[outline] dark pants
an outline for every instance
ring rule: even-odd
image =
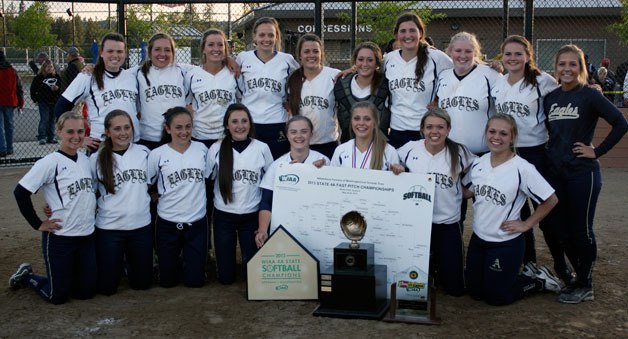
[[[601,188],[601,174],[599,168],[592,171],[571,175],[563,173],[548,173],[548,181],[556,191],[559,202],[545,219],[544,226],[558,232],[566,254],[577,275],[577,283],[582,286],[592,287],[592,272],[596,260],[597,250],[596,240],[593,230],[593,223],[597,201]]]
[[[255,241],[255,232],[258,227],[258,212],[243,214],[234,214],[215,209],[214,212],[214,236],[217,266],[218,279],[221,284],[230,284],[235,281],[236,269],[236,240],[239,240],[243,266],[252,258],[257,251],[257,247]]]
[[[214,182],[211,178],[205,179],[206,195],[206,217],[208,225],[208,248],[212,249],[212,234],[211,229],[212,231],[211,223],[213,219],[212,217],[214,208],[213,200],[214,196]],[[208,149],[218,140],[207,139],[209,140],[201,140],[193,138],[193,140],[203,143]]]
[[[285,134],[285,123],[278,123],[276,124],[254,124],[255,126],[256,139],[265,143],[268,145],[271,151],[273,158],[276,159],[290,151],[290,146]]]
[[[184,285],[188,287],[202,287],[205,282],[205,267],[207,259],[208,246],[207,241],[207,222],[205,217],[202,218],[192,223],[176,223],[165,220],[157,216],[156,229],[156,246],[159,262],[160,281],[159,282],[160,286],[168,288],[175,286],[180,282],[182,276]]]
[[[338,145],[338,142],[332,142],[326,143],[324,144],[310,145],[310,149],[317,151],[331,159],[335,150]]]
[[[481,299],[492,305],[505,305],[510,304],[530,293],[542,289],[541,283],[518,273],[523,262],[524,242],[524,237],[521,235],[511,240],[503,242],[490,242],[482,240],[474,233],[471,237],[467,251],[466,272],[466,281],[469,294],[476,299]]]
[[[430,272],[443,287],[446,293],[455,296],[460,296],[464,294],[464,259],[463,255],[464,247],[461,230],[462,226],[460,222],[450,224],[432,224],[431,242],[430,249]]]
[[[54,304],[64,304],[71,296],[77,299],[89,299],[95,295],[97,287],[97,276],[95,242],[93,234],[86,236],[58,236],[48,232],[42,232],[42,253],[47,273],[47,277],[31,275],[28,281],[29,286],[35,290],[45,300]]]
[[[412,141],[424,139],[420,131],[403,131],[395,130],[391,128],[389,132],[388,139],[388,143],[392,146],[397,149],[406,144],[407,142]]]
[[[158,147],[162,145],[162,143],[161,142],[147,141],[149,140],[140,139],[138,142],[138,144],[145,146],[150,150],[153,150]]]
[[[101,294],[110,295],[116,293],[122,274],[126,258],[128,278],[131,288],[138,290],[149,288],[153,280],[152,260],[153,258],[153,234],[151,225],[132,230],[107,230],[96,228],[96,236],[97,256],[99,273],[98,278],[98,287]]]
[[[40,119],[38,127],[38,134],[37,139],[40,141],[45,141],[50,142],[54,141],[55,137],[55,123],[56,117],[54,113],[54,107],[55,103],[50,103],[40,102],[38,104]]]

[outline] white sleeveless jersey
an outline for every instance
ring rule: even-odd
[[[195,139],[202,140],[216,140],[222,138],[224,132],[223,121],[226,110],[229,105],[236,102],[237,83],[232,73],[225,67],[215,75],[210,74],[200,67],[197,66],[190,70],[185,77],[185,87],[190,89],[194,114],[193,130],[192,134]]]
[[[122,156],[114,152],[113,156],[115,160],[114,179],[115,193],[111,194],[107,192],[102,182],[102,172],[98,162],[100,151],[90,156],[90,163],[93,177],[97,180],[97,188],[100,195],[97,201],[96,227],[108,230],[134,230],[149,225],[151,220],[150,211],[150,197],[148,193],[148,156],[150,152],[145,146],[131,143],[126,151]]]
[[[277,169],[280,163],[290,163],[292,160],[290,153],[286,153],[273,162],[263,177],[260,186],[262,188],[270,190],[274,190],[274,185],[276,174]],[[314,150],[310,150],[307,158],[302,162],[305,164],[312,164],[317,161],[321,159],[325,159],[325,165],[329,165],[331,160],[324,155]]]
[[[173,107],[181,106],[185,107],[187,103],[186,97],[188,90],[184,83],[184,76],[187,70],[193,66],[184,64],[172,64],[162,69],[151,66],[147,74],[150,84],[149,86],[140,66],[131,69],[134,73],[139,87],[139,111],[141,112],[140,129],[142,139],[154,142],[160,142],[164,121],[163,113],[167,110]]]
[[[528,147],[537,146],[546,143],[548,139],[548,132],[545,125],[546,117],[543,106],[543,100],[544,96],[558,87],[556,80],[547,73],[543,72],[536,78],[539,86],[524,85],[523,78],[511,86],[508,82],[508,75],[499,78],[493,88],[491,93],[495,102],[496,113],[511,114],[517,123],[518,131],[518,137],[515,145],[518,147]]]
[[[528,197],[540,204],[553,194],[554,190],[539,173],[535,167],[519,156],[515,156],[506,162],[494,168],[491,166],[490,159],[491,154],[489,153],[474,161],[468,174],[463,179],[463,185],[476,194],[473,206],[473,232],[483,240],[491,242],[503,242],[516,238],[520,233],[509,234],[499,229],[503,222],[510,220],[519,220],[521,210]]]
[[[335,77],[341,71],[327,67],[323,67],[322,71],[312,80],[306,80],[303,84],[301,96],[300,114],[309,118],[313,124],[313,136],[311,140],[311,144],[316,145],[332,142],[337,140],[339,135],[335,107],[335,98],[334,91]]]
[[[148,160],[148,174],[151,183],[157,183],[159,198],[157,209],[158,215],[163,219],[174,223],[184,222],[189,223],[197,221],[206,215],[206,199],[205,180],[210,173],[208,163],[206,146],[200,142],[192,141],[187,150],[182,154],[174,150],[167,143],[151,151]]]
[[[448,112],[451,118],[451,130],[449,137],[453,140],[466,146],[475,154],[487,152],[488,148],[485,142],[484,130],[489,117],[494,115],[494,108],[491,104],[491,89],[502,75],[485,65],[480,64],[461,80],[456,77],[453,68],[441,73],[437,93],[439,106]]]
[[[35,162],[33,166],[18,183],[33,194],[42,188],[45,200],[52,211],[51,219],[61,219],[57,223],[63,227],[53,233],[56,235],[63,236],[84,236],[92,234],[94,230],[94,226],[96,203],[96,198],[95,194],[96,186],[91,174],[89,159],[80,151],[76,162],[59,152],[54,152]]]
[[[238,87],[241,94],[241,103],[247,106],[251,112],[254,124],[268,124],[283,123],[287,121],[287,112],[284,106],[286,99],[286,83],[289,76],[299,66],[295,59],[289,54],[279,52],[269,61],[265,63],[258,58],[254,51],[249,51],[238,54],[236,61],[241,69],[241,76],[238,82]]]
[[[460,207],[463,199],[461,182],[462,172],[466,172],[476,157],[470,151],[465,152],[463,147],[459,147],[459,164],[452,177],[451,169],[451,157],[447,147],[434,155],[427,151],[425,144],[425,140],[411,141],[398,149],[400,160],[403,165],[408,168],[411,173],[432,174],[435,180],[435,188],[433,214],[433,223],[442,224],[451,224],[460,221]]]
[[[415,70],[417,61],[416,57],[407,62],[401,57],[401,49],[387,54],[384,59],[384,68],[389,87],[391,104],[390,108],[391,112],[390,128],[402,131],[418,131],[420,128],[420,122],[427,109],[428,104],[434,100],[436,91],[439,74],[445,70],[453,66],[451,59],[444,52],[431,48],[427,49],[428,59],[424,69],[423,79],[416,79]]]
[[[341,167],[356,168],[370,169],[370,159],[371,153],[367,148],[367,151],[363,153],[355,146],[355,139],[352,139],[338,146],[337,146],[331,159],[331,166]],[[395,148],[388,144],[385,145],[383,164],[381,170],[389,170],[391,165],[400,163],[399,156]]]
[[[225,212],[237,214],[242,214],[255,212],[259,210],[259,204],[261,200],[261,192],[260,185],[263,177],[273,161],[272,155],[268,146],[264,143],[253,138],[250,144],[240,153],[233,149],[233,170],[232,199],[230,203],[225,204],[222,197],[218,180],[219,162],[219,153],[221,145],[221,141],[216,142],[210,147],[209,154],[209,162],[212,169],[215,180],[214,185],[214,207]]]
[[[90,74],[79,73],[77,76],[63,93],[63,97],[75,105],[84,100],[88,108],[88,118],[90,126],[90,137],[98,139],[104,139],[104,120],[107,114],[113,110],[120,109],[128,113],[131,117],[135,131],[134,136],[134,141],[137,142],[140,138],[140,129],[139,122],[137,118],[138,106],[138,88],[134,73],[129,70],[122,70],[118,76],[114,77],[109,73],[105,71],[103,77],[104,88],[102,90],[98,89],[95,78]]]

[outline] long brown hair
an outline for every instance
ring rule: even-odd
[[[204,32],[201,41],[200,45],[201,65],[204,65],[206,62],[206,57],[202,50],[204,50],[207,38],[211,35],[218,35],[222,38],[223,42],[223,51],[225,58],[223,61],[223,66],[226,65],[226,58],[229,56],[227,39],[225,33],[219,29],[215,28],[210,28]]]
[[[304,76],[303,66],[301,66],[293,72],[289,77],[287,81],[287,87],[289,91],[288,100],[289,107],[292,115],[296,115],[300,113],[301,95],[303,84],[305,80],[305,74]],[[299,38],[297,45],[297,55],[300,60],[300,55],[302,47],[305,42],[316,42],[319,44],[321,52],[321,64],[324,59],[324,49],[322,41],[317,35],[311,33],[307,33]]]
[[[411,22],[415,23],[418,28],[420,32],[419,44],[417,54],[417,61],[415,71],[415,75],[417,80],[421,80],[423,78],[425,65],[427,64],[428,58],[427,51],[430,45],[425,41],[426,35],[426,28],[423,22],[419,16],[414,13],[407,12],[402,14],[398,17],[395,25],[394,32],[395,37],[397,36],[400,24],[406,22]]]
[[[171,63],[174,63],[176,59],[175,48],[175,43],[173,39],[170,35],[166,33],[161,32],[155,34],[149,39],[147,48],[147,52],[148,56],[141,67],[141,71],[145,79],[148,86],[150,86],[150,82],[147,76],[150,70],[151,64],[152,66],[152,61],[150,57],[152,50],[156,41],[160,39],[165,39],[169,41],[172,54],[172,58]]]
[[[254,23],[253,28],[253,35],[255,35],[258,26],[262,24],[270,24],[274,27],[275,31],[275,49],[280,52],[282,51],[282,45],[281,47],[282,38],[280,29],[278,21],[275,18],[271,17],[261,17]]]
[[[463,146],[447,137],[445,140],[445,145],[450,156],[450,176],[455,180],[460,173],[463,169],[458,170],[460,162],[460,149],[462,149],[464,153],[465,157],[469,155],[468,150]],[[421,121],[420,128],[422,132],[425,126],[425,122],[428,117],[436,117],[444,120],[448,128],[451,128],[451,118],[447,111],[439,107],[434,107],[429,109],[424,115]]]
[[[102,90],[104,87],[104,83],[103,76],[104,78],[105,67],[103,58],[98,54],[98,59],[94,68],[93,75],[96,81],[99,90]],[[125,43],[125,49],[126,45],[124,37],[120,34],[115,32],[110,32],[105,35],[101,40],[100,51],[102,52],[104,49],[104,45],[107,40],[117,41]]]
[[[253,138],[255,134],[254,125],[249,109],[245,105],[238,103],[229,105],[223,119],[224,135],[225,135],[221,143],[219,154],[218,183],[222,199],[225,204],[230,203],[233,199],[232,192],[233,194],[233,141],[228,126],[229,118],[234,111],[244,111],[248,117],[250,125],[248,136],[249,138]]]
[[[378,86],[382,78],[381,68],[383,62],[383,58],[381,50],[379,46],[372,42],[368,41],[360,44],[355,48],[352,55],[351,62],[352,66],[356,65],[358,54],[362,49],[368,49],[372,51],[374,55],[375,61],[377,68],[374,73],[371,82],[371,95],[375,94],[378,88]]]
[[[171,134],[167,133],[166,126],[170,126],[174,118],[178,116],[183,114],[187,114],[193,120],[192,113],[188,111],[186,107],[179,106],[173,107],[169,109],[161,115],[164,117],[164,124],[162,130],[162,134],[160,144],[163,145],[171,142],[172,138]]]
[[[102,177],[101,181],[103,184],[107,192],[111,194],[115,194],[115,180],[114,169],[116,165],[115,157],[113,155],[113,144],[110,136],[106,136],[101,145],[98,157],[98,163]],[[134,134],[135,133],[133,124],[130,115],[126,112],[117,108],[106,115],[104,122],[104,126],[106,131],[111,127],[111,120],[116,117],[123,116],[127,118]],[[131,140],[133,139],[131,135]]]
[[[504,49],[507,44],[512,43],[516,43],[523,46],[525,52],[528,60],[524,66],[524,76],[523,85],[525,86],[530,85],[534,86],[538,86],[537,76],[541,74],[541,72],[538,68],[535,61],[535,57],[534,50],[532,45],[525,37],[518,35],[510,35],[505,39],[500,48],[502,55],[504,54]]]
[[[351,111],[351,119],[353,119],[354,112],[359,108],[364,108],[369,111],[374,122],[373,138],[372,142],[373,144],[371,154],[370,169],[381,170],[384,164],[384,159],[385,151],[388,139],[383,133],[379,127],[380,123],[378,109],[373,103],[366,101],[361,101],[353,104]],[[350,133],[354,134],[353,129]]]

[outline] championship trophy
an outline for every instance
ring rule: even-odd
[[[363,216],[357,211],[352,211],[347,213],[341,218],[340,225],[343,233],[352,243],[344,242],[334,248],[334,267],[328,267],[321,271],[319,297],[320,305],[314,312],[314,316],[322,316],[348,318],[381,319],[390,305],[387,299],[387,265],[374,265],[374,244],[357,242],[363,238],[367,228],[367,223]]]

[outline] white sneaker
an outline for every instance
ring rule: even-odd
[[[532,262],[528,262],[528,263],[524,265],[521,274],[528,277],[532,279],[536,279],[538,275],[538,271],[539,271],[535,264]]]
[[[24,277],[28,275],[32,274],[32,267],[30,263],[22,263],[18,268],[16,272],[10,277],[9,282],[10,287],[15,289],[25,285],[24,281]]]
[[[543,289],[547,291],[551,291],[556,293],[560,292],[562,288],[562,284],[559,278],[553,275],[553,273],[545,266],[540,266],[538,270],[536,278],[543,283]]]

